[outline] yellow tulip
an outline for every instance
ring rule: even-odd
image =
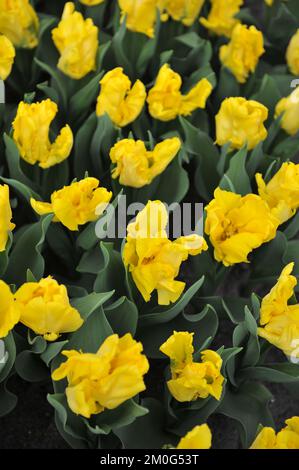
[[[70,305],[66,287],[58,284],[56,280],[49,277],[36,282],[29,282],[22,285],[17,291],[15,297],[20,313],[20,320],[23,324],[48,341],[54,341],[62,334],[76,331],[82,326],[83,320],[77,310]]]
[[[254,73],[260,57],[265,51],[263,45],[263,34],[253,26],[247,27],[246,25],[238,24],[234,29],[229,44],[221,46],[219,56],[222,63],[224,65],[228,68],[240,83],[245,83],[250,73]]]
[[[98,36],[98,29],[90,18],[85,19],[81,13],[75,11],[75,5],[71,2],[67,2],[64,7],[62,18],[57,28],[52,30],[52,37],[55,45],[60,53],[60,58],[58,62],[58,68],[65,74],[74,79],[81,79],[92,71],[96,70],[96,57],[99,45]]]
[[[265,0],[265,2],[268,6],[272,6],[273,4],[273,0]]]
[[[276,434],[275,430],[270,427],[265,427],[261,430],[253,443],[250,448],[255,450],[276,449],[299,449],[299,416],[295,416],[285,421],[286,426],[280,431]]]
[[[266,202],[259,195],[249,194],[243,197],[240,195],[217,188],[214,194],[214,198],[206,208],[207,217],[205,224],[205,231],[209,236],[214,249],[214,256],[217,261],[221,262],[226,266],[244,262],[248,263],[248,258],[249,253],[275,237],[279,221],[272,213]]]
[[[179,402],[193,401],[199,398],[206,398],[210,395],[219,400],[222,393],[224,378],[221,373],[222,360],[217,352],[210,350],[201,351],[201,362],[193,362],[193,333],[183,332],[174,332],[172,336],[160,347],[160,351],[169,357],[171,361],[171,378],[167,383],[168,388],[172,396]]]
[[[154,30],[157,14],[158,4],[160,0],[144,0],[141,2],[136,2],[136,0],[118,0],[119,6],[121,10],[121,22],[126,18],[126,27],[130,30],[134,32],[138,32],[146,35],[149,37],[154,37]]]
[[[9,75],[10,75],[14,61],[15,55],[15,49],[11,41],[5,36],[4,35],[0,35],[0,79],[2,80],[6,80]]]
[[[143,141],[131,139],[123,139],[115,144],[110,151],[110,158],[112,163],[117,165],[112,171],[112,176],[114,179],[119,177],[119,181],[121,185],[128,186],[136,188],[140,188],[151,183],[155,177],[162,173],[177,154],[181,146],[180,138],[175,137],[167,139],[156,145],[152,151],[147,150]]]
[[[179,449],[210,449],[212,444],[212,434],[208,425],[206,424],[195,427],[182,438],[180,439],[179,443],[176,448]]]
[[[159,71],[154,87],[149,91],[147,100],[149,107],[149,112],[153,118],[164,121],[168,121],[174,119],[179,115],[186,116],[190,115],[195,109],[201,108],[205,108],[207,100],[211,93],[213,88],[210,82],[205,78],[202,79],[195,85],[191,89],[187,94],[183,95],[180,90],[182,85],[182,80],[179,74],[173,71],[168,64],[164,64]]]
[[[67,125],[61,129],[60,133],[52,144],[49,139],[50,126],[58,111],[57,104],[49,99],[43,101],[31,104],[20,102],[15,119],[12,124],[13,128],[13,138],[19,150],[21,157],[28,163],[32,165],[37,163],[41,168],[46,169],[59,163],[68,158],[71,152],[73,144],[73,135],[69,126]]]
[[[281,127],[290,135],[295,135],[299,130],[299,86],[288,96],[283,98],[277,103],[275,111],[275,118],[281,116]]]
[[[267,202],[272,212],[279,220],[281,224],[291,218],[299,207],[299,165],[291,162],[285,162],[278,171],[266,185],[261,174],[256,174],[256,180],[257,182],[259,195]]]
[[[89,177],[77,182],[73,182],[70,186],[66,186],[59,190],[51,194],[51,203],[41,202],[31,198],[30,203],[34,210],[40,215],[54,213],[54,222],[60,222],[70,230],[74,231],[78,230],[79,226],[92,221],[96,221],[103,212],[112,197],[112,193],[103,188],[99,188],[99,179]]]
[[[95,6],[100,4],[104,2],[106,0],[79,0],[80,2],[81,3],[87,6]]]
[[[203,6],[205,0],[161,0],[160,3],[162,12],[165,12],[163,20],[167,19],[168,15],[175,21],[180,21],[186,26],[191,26],[199,14]]]
[[[9,287],[4,281],[0,280],[0,296],[1,300],[0,307],[0,338],[6,337],[13,328],[19,321],[20,317],[20,312]]]
[[[297,284],[297,278],[291,274],[295,263],[289,263],[283,270],[279,278],[277,283],[263,299],[261,304],[260,319],[260,323],[261,327],[258,328],[258,334],[272,344],[283,351],[288,356],[299,357],[298,347],[299,329],[299,304],[294,304],[288,305],[288,301],[294,294],[294,288]]]
[[[225,36],[230,37],[235,26],[240,22],[235,16],[239,13],[240,9],[243,4],[243,0],[210,0],[212,5],[208,18],[200,17],[200,23],[212,32],[220,36],[224,35]]]
[[[130,79],[123,73],[123,69],[121,67],[117,67],[104,75],[100,82],[101,87],[101,91],[97,101],[96,113],[99,117],[107,113],[114,124],[120,127],[123,127],[134,121],[142,111],[146,97],[146,92],[145,87],[141,81],[137,80],[132,87]]]
[[[286,56],[287,64],[292,74],[296,75],[297,77],[299,74],[299,28],[294,35],[292,37],[287,48]]]
[[[15,224],[11,222],[12,217],[12,213],[10,204],[9,193],[9,187],[6,185],[0,185],[0,253],[4,251],[6,247],[9,235],[9,233],[15,228]]]
[[[32,48],[36,47],[38,43],[39,21],[35,11],[29,2],[29,0],[0,0],[0,33],[8,37],[15,47]]]
[[[136,216],[136,221],[129,224],[127,228],[128,232],[124,249],[123,256],[125,265],[129,270],[138,289],[146,302],[149,301],[154,290],[157,290],[159,305],[167,305],[178,300],[185,287],[185,282],[175,280],[179,273],[181,263],[187,259],[189,255],[194,256],[208,249],[205,239],[195,234],[179,238],[172,242],[167,237],[166,228],[168,220],[168,215],[165,207],[161,201],[149,201],[143,210]]]
[[[261,141],[265,140],[268,134],[264,124],[268,116],[268,110],[265,106],[258,102],[253,100],[247,100],[241,97],[231,97],[224,100],[216,117],[216,143],[221,146],[230,143],[232,148],[237,149],[241,149],[246,143],[249,150],[250,150],[257,146]]]
[[[120,338],[115,334],[107,338],[95,354],[73,351],[65,351],[61,353],[67,357],[67,361],[52,373],[53,380],[57,381],[67,377],[68,385],[66,392],[69,407],[75,413],[88,418],[93,414],[101,413],[105,409],[113,409],[146,389],[142,377],[148,372],[149,366],[148,360],[142,353],[143,348],[141,343],[135,341],[129,333]]]

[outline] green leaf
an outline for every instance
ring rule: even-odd
[[[269,119],[273,118],[275,112],[275,108],[278,102],[281,98],[281,94],[275,81],[270,75],[267,74],[263,77],[259,91],[255,95],[250,98],[255,100],[265,105],[269,111]]]
[[[157,400],[151,398],[147,398],[142,401],[142,405],[149,410],[149,412],[136,420],[128,426],[124,426],[115,430],[116,435],[120,438],[125,448],[130,449],[161,449],[165,444],[174,443],[176,444],[177,439],[174,440],[174,436],[165,430],[165,412],[161,403]]]
[[[223,177],[219,184],[220,188],[226,190],[231,190],[228,184],[228,180],[232,183],[236,193],[243,195],[245,195],[252,192],[250,181],[246,168],[247,149],[244,147],[240,150],[231,158],[228,171],[226,173],[226,179]]]
[[[100,307],[108,300],[113,296],[114,290],[109,292],[101,293],[96,293],[94,292],[86,296],[71,300],[72,306],[78,310],[81,316],[86,321],[92,313]]]
[[[95,419],[96,424],[99,428],[103,427],[108,430],[113,430],[121,428],[129,425],[135,421],[138,418],[148,414],[148,409],[144,407],[139,405],[131,398],[116,408],[112,410],[106,410],[102,413],[98,414]]]
[[[172,335],[174,330],[179,331],[185,331],[194,332],[194,347],[195,351],[200,350],[205,342],[210,338],[214,338],[218,328],[218,318],[216,312],[210,305],[207,305],[200,313],[189,315],[182,313],[178,315],[173,319],[167,323],[162,323],[155,325],[155,328],[149,328],[149,325],[139,327],[137,331],[137,338],[142,342],[145,353],[148,357],[157,359],[166,358],[164,354],[159,351],[160,346]]]
[[[105,339],[113,333],[113,332],[106,318],[103,308],[99,307],[90,314],[80,329],[73,333],[69,337],[69,341],[67,345],[66,349],[71,349],[82,350],[83,352],[96,353],[101,345]]]
[[[127,333],[131,333],[133,337],[136,332],[137,325],[138,319],[138,311],[136,305],[125,297],[121,297],[118,301],[104,308],[105,314],[108,321],[112,328],[113,332],[121,336],[125,335]]]
[[[100,247],[103,257],[103,266],[101,267],[99,266],[98,274],[94,284],[94,290],[97,292],[104,292],[115,288],[117,295],[126,295],[125,276],[125,270],[122,259],[121,254],[117,251],[113,249],[113,244],[101,242]]]
[[[36,189],[34,184],[23,172],[20,165],[20,155],[17,147],[13,139],[6,134],[4,134],[3,138],[5,143],[7,164],[8,164],[10,177],[15,180],[21,183],[29,188]]]
[[[272,397],[271,393],[261,384],[257,383],[249,383],[247,382],[235,391],[233,391],[227,388],[222,402],[216,412],[220,413],[235,420],[239,423],[240,436],[244,448],[249,448],[253,441],[256,435],[257,429],[260,423],[261,425],[275,427],[272,416],[269,410],[269,403]]]
[[[82,88],[73,95],[70,101],[69,109],[69,113],[73,123],[84,116],[85,112],[89,109],[99,93],[99,83],[102,77],[104,72],[102,71],[94,77]]]
[[[185,293],[183,293],[179,300],[170,307],[157,307],[155,312],[146,314],[140,316],[139,323],[141,327],[148,327],[151,325],[166,323],[174,319],[187,305],[195,295],[202,285],[204,281],[204,275],[199,280],[192,285]]]
[[[74,448],[80,449],[84,448],[88,448],[88,438],[87,429],[85,425],[83,420],[78,416],[71,412],[67,404],[65,394],[60,393],[52,394],[53,395],[48,394],[47,397],[48,402],[52,405],[55,410],[55,420],[59,431],[64,439]]]
[[[26,281],[27,273],[27,269],[30,269],[37,280],[41,279],[44,273],[45,262],[41,253],[44,243],[47,230],[52,220],[52,214],[49,214],[40,218],[38,222],[28,226],[22,233],[12,251],[10,256],[8,268],[5,277],[8,283],[20,285]],[[16,270],[16,265],[19,268]]]

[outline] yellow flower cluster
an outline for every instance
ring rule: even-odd
[[[6,185],[0,185],[0,253],[5,251],[10,232],[15,228],[15,224],[11,222],[12,217],[12,213],[10,204],[9,193],[9,187]]]
[[[101,87],[101,91],[97,101],[96,113],[99,117],[107,113],[112,121],[118,126],[121,127],[126,126],[137,118],[141,112],[145,102],[146,96],[146,92],[145,87],[139,79],[132,85],[130,79],[123,73],[123,69],[121,67],[117,67],[104,75],[100,82]]]
[[[284,162],[279,170],[267,184],[264,181],[261,174],[256,174],[256,180],[257,182],[259,195],[266,201],[275,217],[278,218],[281,224],[285,222],[293,216],[299,207],[299,165],[291,162]]]
[[[275,430],[270,427],[265,427],[261,430],[253,443],[250,448],[254,450],[279,449],[299,449],[299,416],[295,416],[285,421],[286,426],[276,434]]]
[[[52,30],[52,35],[54,43],[60,53],[60,58],[58,64],[58,68],[65,74],[74,79],[81,79],[90,72],[96,69],[96,56],[99,44],[98,37],[98,29],[90,18],[85,19],[81,13],[75,11],[75,5],[71,2],[67,2],[64,7],[62,18],[57,28]]]
[[[212,442],[212,435],[209,426],[206,424],[195,427],[182,438],[180,440],[176,448],[179,449],[210,449]]]
[[[189,255],[194,256],[204,251],[208,248],[204,239],[196,234],[187,236],[183,236],[172,242],[167,238],[166,228],[168,221],[168,217],[167,210],[161,201],[149,201],[146,206],[136,217],[136,221],[129,224],[127,228],[127,236],[123,254],[124,263],[128,268],[137,287],[146,302],[150,301],[153,291],[157,290],[159,305],[168,305],[178,299],[186,286],[184,282],[175,280],[179,273],[181,263],[187,259]]]
[[[277,228],[280,222],[271,211],[268,205],[260,196],[253,194],[249,194],[243,197],[240,195],[217,188],[214,194],[214,198],[206,208],[207,218],[206,216],[205,231],[209,236],[214,249],[214,253],[215,259],[227,266],[243,262],[248,262],[248,256],[251,251],[259,247],[264,243],[269,241],[275,238]]]
[[[43,101],[31,104],[23,102],[19,103],[16,116],[12,124],[13,128],[13,138],[19,150],[21,157],[28,163],[32,165],[37,163],[41,168],[46,169],[63,161],[69,157],[73,146],[73,135],[72,131],[68,125],[62,128],[55,141],[51,143],[49,137],[51,124],[58,112],[58,108],[57,104],[49,99]]]
[[[0,79],[2,80],[6,80],[9,75],[10,75],[14,61],[15,57],[15,49],[11,41],[5,36],[1,34],[0,35]]]
[[[154,85],[150,90],[148,94],[147,100],[149,107],[149,112],[152,117],[164,121],[168,121],[174,119],[180,115],[186,116],[191,114],[196,109],[201,108],[205,108],[206,102],[212,91],[212,84],[205,78],[200,80],[186,95],[182,95],[180,91],[182,84],[182,80],[180,76],[170,68],[168,64],[164,64],[161,68],[159,72]],[[145,103],[146,97],[146,92],[145,87],[139,79],[132,85],[130,80],[123,72],[122,67],[118,67],[105,74],[106,75],[100,80],[101,90],[98,98],[96,112],[99,117],[107,113],[112,121],[119,127],[123,127],[134,121],[140,114]]]
[[[107,338],[96,353],[84,353],[73,350],[61,352],[68,360],[52,373],[52,378],[56,381],[67,378],[68,382],[66,393],[69,407],[75,413],[88,418],[93,414],[101,413],[105,409],[113,409],[144,390],[145,386],[143,376],[148,372],[149,366],[148,360],[142,353],[143,348],[141,343],[135,341],[129,333],[121,338],[115,334]]]
[[[153,150],[149,151],[147,150],[143,141],[131,139],[123,139],[115,144],[110,151],[110,158],[112,163],[117,165],[112,171],[112,176],[114,179],[119,177],[119,181],[121,185],[140,188],[151,183],[155,177],[162,173],[169,164],[175,157],[180,149],[181,143],[178,137],[166,139],[155,146]]]
[[[0,281],[0,294],[1,298],[0,315],[0,338],[6,337],[9,332],[19,321],[35,332],[36,334],[41,335],[48,341],[55,341],[61,334],[75,331],[82,326],[83,320],[77,310],[70,305],[66,287],[58,284],[56,280],[49,277],[36,282],[29,282],[22,285],[13,296],[9,287],[2,281]]]
[[[245,83],[250,73],[254,73],[260,57],[264,52],[263,41],[263,34],[253,26],[247,27],[246,25],[238,24],[234,29],[229,44],[221,46],[219,55],[221,61],[233,74],[240,83]]]
[[[239,13],[240,9],[244,2],[243,0],[211,0],[211,9],[208,18],[200,18],[201,24],[214,33],[221,36],[222,35],[230,37],[235,26],[240,22],[235,16]]]
[[[276,285],[271,289],[270,293],[263,298],[260,313],[260,328],[258,328],[258,334],[263,338],[283,351],[288,356],[294,355],[294,357],[299,357],[299,354],[296,348],[299,332],[299,304],[292,304],[288,305],[288,301],[294,296],[294,288],[297,284],[297,280],[295,276],[291,275],[295,263],[289,263],[283,270]]]
[[[258,102],[253,100],[247,100],[242,97],[232,97],[224,100],[216,117],[216,143],[221,146],[230,143],[232,149],[240,149],[246,144],[249,150],[250,150],[257,146],[261,141],[265,140],[268,134],[264,124],[268,116],[268,110],[265,106]]]
[[[201,108],[205,108],[206,102],[212,91],[212,84],[205,78],[201,79],[187,94],[183,95],[180,90],[182,85],[182,80],[179,74],[173,71],[168,64],[164,64],[159,71],[154,87],[149,91],[147,100],[149,107],[149,112],[153,118],[164,121],[168,121],[174,119],[179,115],[186,116],[190,115],[195,109]]]
[[[71,185],[54,192],[51,196],[51,203],[41,202],[31,198],[31,205],[36,212],[40,215],[54,213],[54,222],[60,222],[70,230],[77,231],[80,226],[92,221],[96,221],[103,212],[112,197],[112,193],[105,188],[98,187],[100,182],[96,178],[88,177],[78,182],[74,181]]]
[[[275,111],[275,117],[281,117],[281,126],[288,134],[292,136],[296,134],[299,130],[299,89],[298,87],[288,96],[283,98],[277,103]],[[299,54],[299,48],[298,51]],[[298,71],[299,74],[299,68]]]
[[[0,33],[5,35],[13,44],[14,46],[26,48],[32,48],[36,47],[38,43],[39,21],[35,11],[28,0],[0,0]]]
[[[171,378],[167,383],[168,388],[172,396],[179,402],[193,401],[199,398],[206,398],[211,395],[218,401],[221,397],[224,379],[221,373],[222,360],[217,352],[210,350],[201,351],[201,362],[194,362],[193,359],[193,333],[185,332],[174,332],[172,336],[160,347],[160,351],[170,358]]]

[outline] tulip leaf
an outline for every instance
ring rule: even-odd
[[[41,279],[44,273],[45,262],[41,253],[44,243],[47,230],[52,220],[53,215],[49,214],[40,218],[38,222],[30,225],[23,231],[12,251],[9,260],[9,264],[7,269],[5,279],[10,283],[19,285],[26,282],[26,277],[27,269],[30,269],[37,280]],[[17,265],[19,270],[14,269]]]
[[[228,179],[232,184],[235,192],[242,195],[245,195],[252,192],[251,187],[250,180],[247,172],[245,167],[247,154],[247,149],[243,147],[240,151],[239,151],[232,157],[230,161],[228,170],[224,176],[226,176],[226,179],[223,177],[219,184],[221,189],[232,190],[228,187],[227,183]]]
[[[204,275],[199,280],[192,285],[180,298],[176,303],[169,307],[157,307],[155,312],[146,314],[140,316],[140,327],[147,327],[151,325],[160,324],[166,323],[172,320],[179,315],[195,295],[202,285],[204,281]]]
[[[271,393],[260,383],[248,383],[248,382],[233,391],[227,388],[223,399],[216,413],[220,413],[237,421],[239,427],[240,437],[244,448],[249,448],[255,437],[259,425],[274,427],[274,424],[272,416],[269,410],[269,403],[272,397]]]
[[[138,310],[135,304],[126,297],[121,297],[114,303],[104,307],[105,314],[108,321],[114,333],[117,333],[120,337],[130,332],[134,336],[136,332],[137,325],[138,319]]]
[[[142,401],[142,405],[149,410],[149,412],[136,420],[128,426],[124,426],[114,431],[121,440],[125,448],[132,449],[161,449],[166,444],[176,444],[177,439],[170,433],[165,430],[165,418],[166,420],[165,412],[161,403],[157,400],[151,398],[147,398]]]

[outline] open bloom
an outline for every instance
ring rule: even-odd
[[[283,270],[279,278],[277,283],[263,299],[261,304],[260,317],[260,328],[258,328],[258,334],[272,344],[283,351],[286,355],[294,358],[299,357],[298,349],[299,327],[299,304],[292,304],[288,305],[288,301],[294,296],[294,288],[297,284],[297,278],[291,274],[295,263],[289,263]]]
[[[134,121],[140,114],[144,105],[146,97],[146,92],[145,87],[140,80],[136,80],[133,87],[130,80],[123,72],[122,67],[117,67],[104,75],[100,82],[101,87],[101,91],[97,101],[96,113],[99,117],[107,113],[112,121],[119,127],[123,127]]]
[[[168,305],[172,302],[176,302],[182,293],[185,287],[185,283],[180,281],[175,280],[179,273],[181,263],[187,259],[189,255],[193,256],[198,254],[207,249],[207,244],[203,238],[195,234],[181,237],[172,242],[167,237],[166,228],[168,221],[168,217],[167,210],[161,201],[149,201],[146,206],[136,217],[136,221],[129,224],[127,228],[127,236],[123,254],[124,262],[128,268],[137,287],[146,302],[149,301],[154,290],[157,290],[159,305]]]
[[[19,150],[21,157],[28,163],[32,165],[37,163],[41,168],[46,169],[63,161],[70,155],[73,144],[73,136],[72,131],[68,125],[62,128],[55,141],[51,143],[49,138],[50,130],[50,126],[58,111],[57,104],[49,99],[40,102],[29,104],[24,102],[20,102],[15,119],[12,124],[13,128],[13,138]]]
[[[246,143],[249,150],[253,149],[255,147],[262,141],[266,139],[267,135],[267,131],[264,124],[268,116],[268,110],[265,106],[258,102],[253,100],[247,100],[241,97],[231,97],[224,100],[216,117],[216,143],[221,146],[227,143],[230,143],[232,148],[239,149],[243,147]]]
[[[10,204],[9,193],[9,187],[6,185],[0,185],[0,253],[4,251],[6,247],[9,235],[9,233],[15,228],[15,224],[11,222],[12,217],[12,213]]]
[[[170,358],[171,378],[167,383],[168,388],[172,396],[179,402],[193,401],[199,398],[206,398],[210,395],[219,400],[222,393],[224,378],[221,373],[222,360],[217,352],[210,350],[201,351],[201,362],[194,362],[193,359],[193,333],[185,332],[174,332],[172,336],[160,347],[160,351]]]
[[[99,44],[98,37],[98,28],[94,24],[91,18],[84,19],[83,15],[75,10],[75,5],[71,2],[67,2],[64,7],[61,20],[57,27],[52,30],[52,35],[54,43],[60,53],[60,58],[58,62],[58,68],[65,74],[74,79],[81,79],[90,72],[96,69],[96,56]]]
[[[148,372],[149,366],[148,360],[142,353],[143,348],[141,343],[134,340],[130,334],[120,337],[115,334],[107,338],[95,354],[78,352],[74,350],[61,352],[68,360],[52,373],[52,379],[56,381],[67,377],[68,385],[66,392],[69,407],[75,413],[88,418],[93,414],[101,413],[105,409],[113,409],[146,389],[142,377]]]
[[[160,0],[144,0],[141,2],[133,0],[118,0],[119,6],[121,10],[121,20],[122,22],[126,16],[126,27],[130,30],[136,32],[142,33],[150,37],[154,37],[154,29],[156,20],[158,4]]]
[[[159,71],[154,87],[149,91],[147,100],[149,107],[149,111],[152,117],[164,121],[168,121],[174,119],[179,115],[188,116],[196,109],[201,108],[205,108],[206,102],[212,91],[212,85],[206,78],[202,79],[195,85],[191,89],[187,94],[183,95],[181,92],[182,80],[179,74],[173,71],[168,64],[164,64]]]
[[[209,235],[211,243],[214,247],[214,253],[215,259],[227,266],[243,262],[249,262],[247,257],[252,250],[275,238],[277,228],[279,224],[279,220],[273,215],[268,205],[260,196],[253,194],[249,194],[243,197],[240,195],[217,188],[214,193],[214,198],[206,208],[207,216],[205,226],[205,232]]]
[[[167,139],[159,143],[150,151],[147,150],[143,141],[131,139],[124,139],[116,143],[112,148],[110,152],[110,159],[116,166],[112,171],[112,178],[119,178],[120,184],[131,187],[140,188],[151,183],[155,177],[162,173],[168,165],[174,158],[180,149],[181,143],[179,138],[176,137]]]
[[[20,321],[37,334],[42,336],[49,341],[54,341],[63,333],[74,332],[82,326],[83,320],[77,310],[70,305],[66,287],[58,284],[56,280],[49,277],[36,282],[29,282],[22,285],[16,292],[15,297],[20,313]]]
[[[299,75],[299,28],[294,35],[292,37],[287,48],[286,57],[287,63],[290,70],[292,74],[297,75]]]
[[[283,223],[293,216],[299,207],[299,165],[292,162],[285,162],[278,171],[266,185],[265,181],[260,173],[256,174],[256,180],[257,182],[259,195],[266,201],[275,216]]]
[[[290,135],[295,135],[299,130],[299,86],[288,96],[283,98],[277,103],[275,111],[275,118],[281,116],[281,127]],[[298,73],[299,75],[299,68]],[[298,51],[299,54],[299,48]]]
[[[160,7],[164,13],[161,19],[167,19],[168,15],[175,21],[180,21],[186,26],[191,26],[199,14],[204,4],[204,0],[160,0]]]
[[[210,449],[212,444],[212,434],[210,429],[207,424],[203,424],[195,427],[182,438],[180,440],[176,448],[179,449]]]
[[[295,416],[285,421],[286,426],[280,431],[276,434],[275,430],[270,427],[265,427],[261,430],[253,443],[250,448],[255,450],[272,449],[299,449],[299,416]]]
[[[0,0],[0,33],[8,37],[15,47],[32,48],[36,47],[38,43],[39,21],[36,12],[28,0]]]
[[[66,186],[59,190],[52,193],[50,203],[41,202],[31,198],[30,202],[32,207],[39,215],[43,215],[51,213],[55,216],[53,222],[60,222],[70,230],[74,231],[78,230],[78,227],[92,221],[96,221],[103,212],[112,197],[112,193],[105,188],[99,188],[99,181],[95,178],[89,177],[77,182],[73,182],[70,186]]]
[[[0,34],[0,79],[2,80],[6,80],[9,75],[10,75],[14,61],[15,55],[15,49],[11,41],[5,36]]]
[[[14,297],[8,285],[4,281],[0,280],[0,296],[1,300],[0,305],[0,338],[6,337],[13,328],[19,321],[20,317],[20,311],[14,299]]]
[[[247,27],[246,25],[238,24],[233,30],[230,42],[226,45],[221,46],[219,55],[221,61],[232,73],[240,83],[245,83],[250,73],[254,73],[260,57],[264,53],[263,40],[263,34],[253,26]]]
[[[200,23],[214,33],[220,36],[224,35],[225,36],[230,37],[235,26],[240,22],[235,16],[239,13],[240,9],[243,4],[243,0],[210,0],[212,5],[208,18],[200,17]]]

